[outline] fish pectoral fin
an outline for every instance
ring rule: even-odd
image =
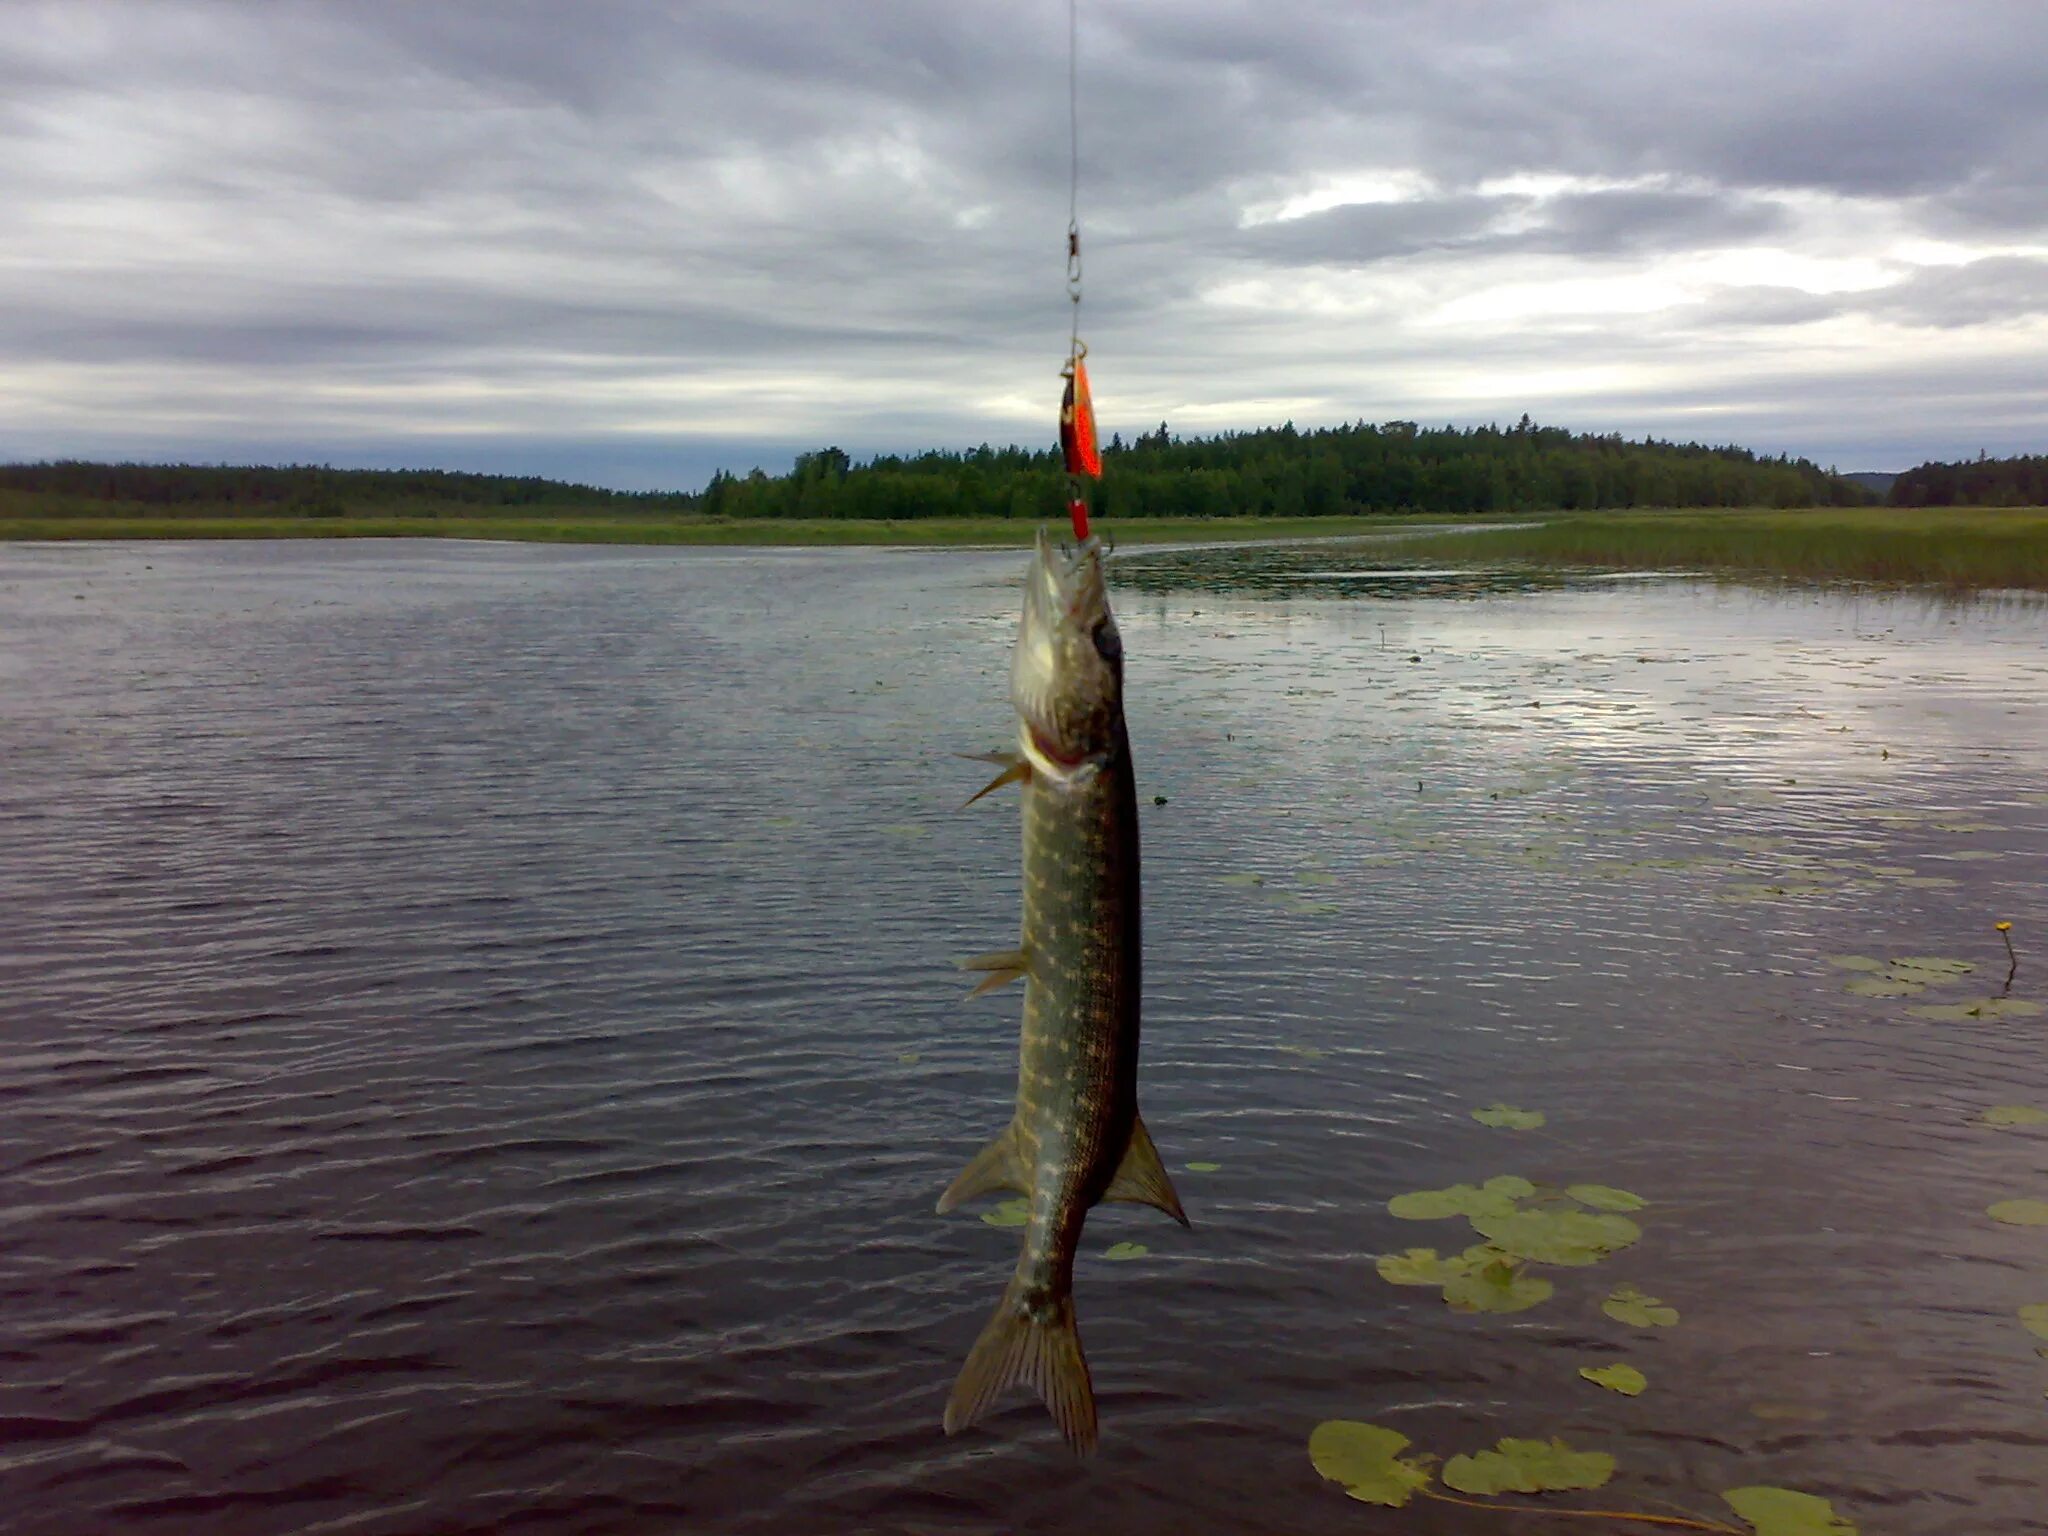
[[[1024,977],[1028,969],[1028,955],[1021,949],[989,953],[972,957],[958,963],[961,970],[987,972],[982,981],[968,994],[969,998],[977,997]]]
[[[1002,765],[1002,771],[986,785],[963,803],[963,809],[996,790],[1008,784],[1027,782],[1031,776],[1031,769],[1027,760],[1015,753],[993,752],[986,754],[972,754],[973,759]]]
[[[1147,1204],[1162,1210],[1184,1226],[1191,1226],[1141,1117],[1135,1118],[1127,1150],[1103,1196],[1104,1200]]]
[[[1031,1305],[1020,1280],[1013,1278],[966,1360],[947,1403],[942,1423],[950,1435],[976,1422],[1008,1386],[1021,1381],[1036,1389],[1071,1448],[1079,1455],[1091,1454],[1097,1443],[1097,1416],[1090,1377],[1078,1335],[1072,1298],[1064,1295],[1049,1307]]]
[[[1014,1124],[982,1149],[944,1192],[937,1203],[937,1212],[947,1213],[963,1202],[983,1194],[1005,1190],[1029,1195],[1032,1181],[1019,1151]]]

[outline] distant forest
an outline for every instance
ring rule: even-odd
[[[1927,463],[1898,475],[1889,490],[1889,502],[1896,506],[2048,506],[2048,455],[1943,463]]]
[[[1461,515],[1612,508],[1861,505],[1878,499],[1867,490],[1804,459],[1762,457],[1740,447],[1641,441],[1535,426],[1526,415],[1515,427],[1423,428],[1405,420],[1300,431],[1292,426],[1204,437],[1177,437],[1167,427],[1106,445],[1104,478],[1089,488],[1095,512],[1109,518],[1244,516],[1294,517],[1385,512]],[[856,461],[837,447],[801,454],[787,475],[718,473],[701,493],[625,493],[543,479],[428,471],[339,470],[321,466],[264,468],[64,462],[0,466],[7,511],[105,513],[112,502],[157,512],[260,515],[539,513],[591,512],[754,519],[1057,518],[1067,490],[1057,451],[983,447]]]

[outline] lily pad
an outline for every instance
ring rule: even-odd
[[[1870,997],[1897,997],[1917,994],[1925,989],[1925,982],[1888,974],[1855,977],[1846,984],[1843,990],[1854,995]]]
[[[1417,1490],[1428,1486],[1432,1477],[1426,1466],[1398,1455],[1410,1443],[1407,1437],[1392,1430],[1362,1422],[1337,1420],[1320,1423],[1311,1433],[1308,1452],[1319,1475],[1343,1485],[1350,1498],[1376,1505],[1401,1508]]]
[[[2009,1127],[2048,1124],[2048,1111],[2028,1106],[2012,1105],[2001,1105],[1985,1110],[1978,1118],[1978,1124],[1994,1127]]]
[[[1480,1495],[1600,1488],[1612,1477],[1616,1460],[1606,1453],[1572,1451],[1562,1439],[1540,1440],[1503,1438],[1495,1450],[1455,1456],[1443,1466],[1443,1483],[1459,1492]]]
[[[1246,887],[1264,886],[1265,881],[1262,875],[1247,873],[1236,873],[1220,877],[1220,883],[1231,886]]]
[[[1856,1525],[1835,1513],[1829,1500],[1777,1487],[1754,1486],[1725,1491],[1721,1497],[1755,1530],[1755,1536],[1857,1536]]]
[[[981,1215],[982,1223],[998,1227],[1019,1227],[1025,1225],[1029,1218],[1029,1200],[1020,1197],[1006,1200]]]
[[[1647,1386],[1647,1379],[1640,1370],[1623,1362],[1604,1367],[1581,1367],[1578,1373],[1582,1378],[1620,1394],[1633,1397],[1640,1394]]]
[[[2028,1199],[2014,1199],[1995,1203],[1987,1208],[1987,1212],[1993,1219],[2006,1224],[2028,1226],[2048,1226],[2048,1200]]]
[[[1514,1213],[1514,1201],[1523,1196],[1492,1188],[1460,1183],[1443,1189],[1417,1191],[1397,1196],[1387,1202],[1390,1215],[1407,1220],[1431,1220],[1459,1216],[1474,1218],[1485,1216],[1504,1216]]]
[[[1575,1184],[1567,1187],[1567,1194],[1579,1203],[1612,1212],[1628,1212],[1642,1209],[1650,1203],[1644,1198],[1631,1192],[1599,1184]]]
[[[1538,1262],[1573,1267],[1588,1266],[1639,1240],[1642,1230],[1626,1217],[1612,1214],[1590,1214],[1579,1211],[1538,1209],[1472,1218],[1474,1229],[1511,1255]]]
[[[1471,1116],[1474,1120],[1489,1127],[1522,1130],[1536,1129],[1544,1125],[1547,1118],[1543,1112],[1524,1110],[1500,1103],[1496,1103],[1486,1108],[1472,1111]]]
[[[1915,979],[1923,976],[1933,981],[1959,976],[1973,971],[1975,967],[1971,962],[1943,957],[1909,957],[1892,961],[1890,969],[1893,973]]]
[[[905,1051],[898,1054],[898,1063],[905,1065],[915,1065],[921,1060],[920,1053],[916,1051]]]
[[[2023,1326],[2037,1337],[2048,1339],[2048,1303],[2035,1303],[2021,1306],[2017,1311]]]
[[[1185,1169],[1190,1172],[1203,1173],[1218,1171],[1221,1167],[1220,1163],[1209,1161],[1191,1161],[1184,1165]]]
[[[1117,1261],[1128,1260],[1143,1257],[1151,1251],[1146,1244],[1127,1241],[1119,1241],[1108,1248],[1103,1256],[1107,1259]]]
[[[1376,1262],[1377,1271],[1384,1280],[1397,1285],[1440,1286],[1464,1271],[1465,1265],[1461,1259],[1440,1257],[1433,1248],[1411,1248],[1400,1254],[1381,1255]]]
[[[1445,1301],[1455,1313],[1514,1313],[1527,1310],[1551,1298],[1556,1287],[1546,1278],[1526,1274],[1510,1255],[1482,1247],[1468,1252],[1460,1260],[1466,1267],[1446,1280],[1442,1288]],[[1485,1261],[1475,1260],[1474,1254],[1491,1254]]]
[[[1634,1327],[1668,1327],[1677,1324],[1680,1315],[1677,1309],[1663,1303],[1657,1298],[1647,1295],[1632,1285],[1624,1285],[1616,1288],[1602,1305],[1603,1312],[1612,1319]]]
[[[2045,1011],[2041,1004],[2025,999],[2006,997],[1992,997],[1973,1002],[1948,1005],[1923,1005],[1909,1010],[1914,1016],[1942,1021],[1989,1020],[2036,1017]]]

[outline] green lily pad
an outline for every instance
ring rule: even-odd
[[[1321,1059],[1328,1053],[1320,1048],[1290,1044],[1283,1044],[1276,1047],[1281,1051],[1308,1059]]]
[[[1490,1187],[1481,1187],[1462,1183],[1442,1189],[1417,1191],[1397,1196],[1387,1202],[1390,1215],[1407,1220],[1431,1220],[1452,1217],[1504,1216],[1513,1213],[1515,1200],[1521,1196]]]
[[[1830,955],[1823,957],[1826,963],[1839,969],[1863,972],[1878,972],[1885,968],[1883,962],[1873,957],[1858,955]]]
[[[1316,1471],[1326,1479],[1342,1484],[1350,1498],[1384,1507],[1402,1507],[1417,1490],[1428,1486],[1432,1477],[1427,1467],[1398,1455],[1410,1443],[1407,1437],[1389,1429],[1357,1421],[1334,1420],[1319,1424],[1311,1433],[1308,1450]]]
[[[1264,886],[1265,881],[1262,875],[1248,873],[1236,873],[1220,877],[1220,883],[1231,886],[1246,887]]]
[[[1628,1212],[1642,1209],[1650,1203],[1642,1197],[1622,1189],[1596,1184],[1573,1184],[1567,1188],[1567,1194],[1579,1203],[1612,1212]]]
[[[1894,973],[1912,977],[1924,976],[1936,981],[1969,973],[1975,969],[1974,963],[1943,957],[1909,957],[1892,961],[1890,968]]]
[[[1503,1438],[1495,1450],[1451,1457],[1442,1470],[1443,1483],[1459,1492],[1480,1495],[1600,1488],[1612,1477],[1616,1460],[1606,1453],[1572,1451],[1562,1439],[1538,1440]]]
[[[998,1227],[1017,1227],[1025,1225],[1029,1218],[1029,1201],[1024,1198],[1013,1198],[1001,1202],[995,1207],[981,1214],[982,1223]]]
[[[1978,1118],[1978,1124],[1995,1127],[2031,1126],[2048,1123],[2048,1110],[2018,1105],[2001,1105],[1985,1110]]]
[[[1680,1315],[1677,1309],[1664,1304],[1657,1298],[1647,1295],[1632,1285],[1624,1285],[1616,1288],[1602,1305],[1603,1312],[1612,1319],[1634,1327],[1666,1327],[1676,1325]]]
[[[1335,875],[1322,871],[1307,871],[1297,876],[1297,882],[1304,885],[1325,886],[1334,886],[1339,882]]]
[[[899,1063],[905,1065],[916,1065],[921,1058],[919,1052],[913,1051],[904,1051],[897,1056]]]
[[[1338,903],[1306,900],[1297,896],[1290,899],[1289,905],[1291,910],[1299,914],[1310,915],[1325,915],[1337,913],[1343,909]]]
[[[2028,1226],[2048,1226],[2048,1200],[2026,1199],[2014,1199],[1995,1203],[1987,1208],[1987,1212],[1993,1219],[2006,1224]]]
[[[2025,999],[2006,997],[1992,997],[1973,1002],[1948,1005],[1922,1005],[1909,1010],[1914,1016],[1943,1021],[1991,1020],[2036,1017],[2045,1011],[2041,1004]]]
[[[1185,1169],[1190,1172],[1203,1173],[1218,1171],[1221,1167],[1220,1163],[1209,1161],[1191,1161],[1184,1165]]]
[[[1581,1211],[1537,1209],[1471,1218],[1477,1232],[1514,1256],[1538,1262],[1579,1268],[1596,1263],[1612,1252],[1631,1245],[1641,1238],[1641,1228],[1624,1216],[1612,1214],[1590,1214]]]
[[[1464,1270],[1462,1259],[1440,1257],[1433,1248],[1412,1248],[1399,1255],[1381,1255],[1376,1262],[1377,1273],[1388,1282],[1397,1285],[1440,1286]]]
[[[2017,1311],[2023,1325],[2028,1331],[2041,1338],[2048,1339],[2048,1303],[2035,1303],[2021,1306]]]
[[[1536,1129],[1545,1124],[1546,1118],[1544,1112],[1523,1110],[1501,1103],[1495,1103],[1488,1108],[1471,1111],[1471,1118],[1488,1127],[1522,1130]]]
[[[1506,1253],[1483,1246],[1466,1252],[1457,1262],[1465,1266],[1445,1280],[1441,1292],[1452,1311],[1462,1313],[1516,1313],[1536,1306],[1553,1296],[1555,1285],[1544,1277],[1528,1275]]]
[[[1127,1241],[1119,1241],[1108,1248],[1103,1256],[1107,1259],[1117,1261],[1128,1260],[1142,1257],[1151,1252],[1146,1244]]]
[[[1641,1371],[1630,1365],[1619,1363],[1604,1367],[1581,1367],[1578,1373],[1582,1378],[1620,1394],[1633,1397],[1640,1394],[1647,1386],[1647,1379]]]
[[[1777,1487],[1754,1486],[1725,1491],[1721,1497],[1755,1530],[1755,1536],[1857,1536],[1856,1525],[1835,1513],[1829,1500]]]
[[[1855,977],[1846,984],[1843,990],[1854,995],[1870,997],[1897,997],[1917,994],[1925,989],[1926,982],[1886,974]]]

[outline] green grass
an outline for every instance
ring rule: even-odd
[[[0,509],[0,540],[123,540],[437,537],[517,541],[656,545],[1026,545],[1038,526],[1030,521],[986,519],[880,521],[836,520],[716,521],[645,515],[430,515],[246,516],[123,511],[107,515],[85,512],[43,517]],[[1371,516],[1310,518],[1136,519],[1101,525],[1101,530],[1119,545],[1354,535],[1419,523],[1443,523],[1440,517]]]
[[[1449,562],[1525,561],[1545,565],[1726,571],[1805,580],[1937,585],[1957,589],[2013,588],[2048,589],[2048,508],[1828,508],[1812,510],[1572,514],[1512,529],[1447,533],[1403,542],[1402,555]]]

